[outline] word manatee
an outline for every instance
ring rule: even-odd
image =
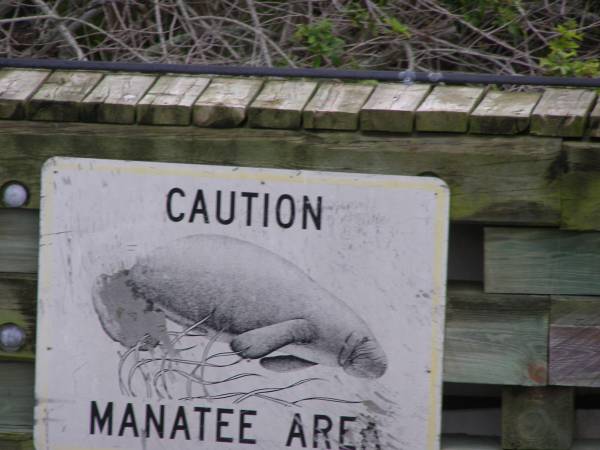
[[[98,277],[94,295],[94,305],[104,329],[112,339],[130,348],[145,339],[146,345],[156,345],[165,338],[165,317],[185,327],[200,323],[207,336],[229,343],[231,349],[244,358],[259,359],[262,366],[270,370],[283,372],[319,364],[341,368],[352,376],[372,379],[381,377],[387,369],[386,355],[365,322],[343,302],[321,287],[299,268],[275,253],[245,241],[229,237],[213,235],[193,235],[178,239],[139,258],[130,269]]]

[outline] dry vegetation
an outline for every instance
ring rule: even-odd
[[[581,1],[467,0],[218,0],[211,1],[159,0],[0,0],[0,56],[26,58],[55,58],[124,61],[305,67],[330,67],[429,70],[451,70],[511,74],[546,74],[596,76],[600,74],[600,2],[596,0]]]

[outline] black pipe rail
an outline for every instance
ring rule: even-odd
[[[264,67],[207,65],[117,62],[60,60],[54,59],[26,59],[0,58],[0,67],[49,69],[56,70],[91,70],[136,72],[141,73],[204,74],[217,75],[291,77],[356,80],[401,81],[407,83],[419,82],[457,84],[475,84],[564,86],[596,88],[600,87],[600,78],[553,77],[543,76],[513,75],[500,75],[476,73],[396,71],[382,70],[362,70]]]

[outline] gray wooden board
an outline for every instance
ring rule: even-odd
[[[31,363],[12,362],[0,361],[0,402],[0,433],[9,431],[16,432],[20,431],[31,432],[33,424],[33,417],[34,397],[33,393],[34,375],[34,365]]]
[[[556,385],[575,386],[600,387],[600,349],[598,345],[600,338],[600,298],[592,297],[553,297],[552,301],[549,343],[549,369],[550,383]]]
[[[529,93],[521,92],[502,92],[490,90],[470,116],[470,120],[469,131],[473,133],[504,134],[515,134],[528,130],[530,121],[530,116],[533,110],[540,98],[542,94],[533,92]]]
[[[36,445],[51,450],[74,446],[89,448],[141,445],[138,433],[131,429],[119,434],[104,430],[94,408],[104,410],[110,402],[117,417],[132,407],[141,416],[149,403],[156,410],[164,404],[165,416],[176,422],[175,414],[193,414],[194,407],[212,406],[217,398],[233,422],[238,415],[241,425],[223,426],[220,409],[206,415],[207,436],[200,436],[198,419],[183,428],[174,426],[167,441],[154,434],[143,441],[147,449],[163,449],[166,443],[189,449],[221,443],[220,433],[227,433],[230,449],[293,447],[305,446],[299,422],[312,423],[319,417],[332,434],[316,433],[319,447],[352,445],[388,448],[399,445],[427,450],[439,449],[449,190],[440,179],[417,177],[70,158],[53,158],[44,165],[41,212],[38,329],[36,360]],[[228,197],[228,219],[218,211],[222,192]],[[254,207],[241,198],[253,193]]]
[[[49,75],[51,71],[45,70],[13,69],[4,68],[0,72],[0,119],[22,119],[25,115],[25,104]]]
[[[560,166],[560,184],[561,206],[561,228],[572,230],[593,230],[600,231],[600,142],[575,142],[563,142],[563,162]]]
[[[545,90],[531,117],[531,133],[540,135],[553,136],[576,137],[582,136],[585,130],[589,113],[594,105],[597,96],[595,92],[591,90],[575,89],[549,89]]]
[[[459,86],[437,86],[432,91],[425,99],[416,112],[416,131],[423,131],[446,132],[465,132],[468,130],[469,116],[479,102],[485,91],[484,88]]]
[[[124,159],[264,166],[297,169],[309,169],[411,175],[434,174],[448,182],[452,194],[451,219],[475,222],[557,225],[561,219],[558,185],[553,169],[561,158],[560,141],[552,138],[514,137],[434,136],[411,137],[324,132],[315,133],[241,128],[226,130],[192,127],[138,127],[110,125],[26,123],[5,121],[0,129],[0,185],[10,180],[20,180],[27,185],[32,195],[28,207],[39,206],[39,175],[41,164],[49,157],[57,155]]]
[[[309,81],[271,80],[266,82],[257,97],[250,106],[248,113],[249,125],[253,127],[266,128],[300,128],[302,120],[302,111],[312,96],[317,86],[317,82]]]
[[[32,120],[59,121],[78,121],[80,117],[80,111],[81,103],[84,99],[102,79],[103,74],[98,72],[78,71],[55,71],[47,78],[30,100],[26,107],[27,113],[27,117]]]
[[[259,79],[243,78],[214,78],[211,83],[201,95],[193,106],[193,122],[196,126],[207,127],[235,127],[241,124],[246,118],[248,106],[255,97],[263,85],[263,80]]]
[[[29,276],[10,274],[3,274],[0,277],[0,326],[4,324],[14,324],[20,327],[25,333],[25,345],[17,351],[5,352],[0,349],[0,360],[27,361],[33,361],[34,356],[36,321],[36,301],[35,301],[37,286],[36,278],[33,276]]]
[[[132,74],[107,74],[100,82],[82,102],[80,112],[82,121],[93,122],[115,123],[134,124],[136,119],[135,114],[136,105],[151,85],[155,81],[156,77],[152,75]]]
[[[408,133],[413,131],[415,111],[429,92],[431,88],[431,85],[417,84],[408,85],[396,83],[382,83],[377,85],[375,89],[365,104],[361,109],[360,114],[360,128],[365,131],[377,131],[400,132]]]
[[[210,78],[206,77],[181,75],[162,75],[154,84],[143,98],[137,103],[138,122],[144,124],[167,125],[189,125],[191,118],[193,105],[210,82]]]
[[[545,296],[525,296],[485,294],[480,288],[468,285],[451,285],[448,292],[449,301],[446,316],[445,371],[445,381],[499,384],[530,385],[545,385],[547,381],[547,344],[549,312],[549,298]]]
[[[358,126],[359,112],[373,90],[373,86],[357,84],[343,83],[322,83],[303,111],[303,124],[304,128],[347,130],[355,130]]]
[[[33,273],[37,272],[38,236],[38,212],[34,210],[0,209],[0,272]]]
[[[485,291],[492,293],[555,294],[570,295],[600,295],[600,279],[597,275],[600,270],[600,233],[592,232],[574,232],[540,228],[517,228],[491,227],[485,229]]]

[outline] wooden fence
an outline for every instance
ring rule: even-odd
[[[29,192],[29,201],[21,208],[0,207],[0,323],[15,323],[25,330],[28,342],[19,352],[0,352],[0,449],[32,449],[33,400],[39,191],[41,166],[50,156],[65,156],[411,175],[435,175],[445,180],[451,189],[451,230],[444,377],[455,398],[461,398],[461,389],[477,384],[502,386],[502,439],[445,435],[443,450],[554,449],[599,449],[600,441],[574,440],[577,398],[593,398],[600,383],[600,140],[600,108],[594,90],[550,89],[538,92],[507,92],[474,86],[440,86],[222,77],[4,69],[0,71],[0,150],[0,187],[21,182]]]

